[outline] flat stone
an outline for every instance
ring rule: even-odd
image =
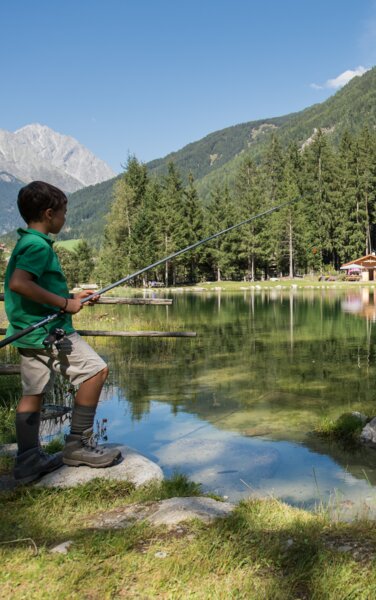
[[[148,519],[153,525],[175,525],[186,520],[198,519],[207,523],[211,522],[217,518],[221,518],[225,517],[234,510],[235,505],[231,503],[217,501],[211,498],[201,497],[187,497],[183,498],[179,497],[162,501],[155,512]]]
[[[0,456],[9,457],[15,457],[17,453],[17,444],[15,443],[10,443],[8,444],[4,444],[0,446]]]
[[[59,554],[67,554],[69,550],[69,549],[73,543],[72,539],[62,543],[54,547],[50,550],[50,553]]]
[[[135,504],[117,508],[97,515],[90,519],[88,523],[90,527],[105,529],[122,529],[128,527],[136,521],[146,521],[154,525],[165,525],[173,527],[184,521],[195,519],[208,523],[218,518],[224,518],[234,510],[235,505],[227,502],[220,502],[210,498],[204,497],[177,497],[157,502],[151,502],[140,504]]]
[[[65,465],[55,471],[44,476],[41,480],[36,483],[36,487],[52,487],[63,488],[74,487],[80,484],[87,483],[95,478],[99,478],[109,480],[119,480],[128,481],[139,487],[152,481],[162,481],[164,478],[161,468],[155,463],[140,454],[135,450],[126,446],[119,446],[115,444],[108,444],[108,446],[117,446],[122,454],[122,460],[117,464],[113,466],[104,468],[92,468],[84,466],[76,467],[72,467]]]

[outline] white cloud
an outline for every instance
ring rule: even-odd
[[[309,86],[317,90],[326,89],[338,89],[342,87],[348,83],[352,79],[357,76],[361,76],[369,70],[363,66],[359,66],[354,70],[347,70],[342,73],[335,78],[331,79],[328,79],[325,83],[321,85],[313,83]]]

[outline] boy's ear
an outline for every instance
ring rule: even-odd
[[[42,218],[47,218],[45,219],[50,220],[52,218],[53,214],[53,209],[51,208],[47,208],[42,214]]]

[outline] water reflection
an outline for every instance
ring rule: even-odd
[[[357,315],[373,322],[376,320],[376,293],[375,289],[363,288],[355,292],[347,295],[346,299],[342,303],[342,307],[345,312]]]
[[[323,416],[334,418],[346,411],[367,407],[376,414],[374,387],[375,373],[375,338],[368,321],[348,312],[348,306],[365,305],[363,290],[356,299],[331,290],[284,291],[276,289],[271,293],[264,292],[231,294],[224,293],[177,295],[168,311],[157,309],[158,328],[196,330],[199,337],[185,340],[133,339],[111,340],[97,345],[98,350],[105,355],[111,366],[112,384],[100,408],[101,414],[111,418],[110,433],[112,439],[130,444],[156,459],[167,472],[179,468],[208,487],[233,498],[256,494],[274,493],[287,501],[312,506],[317,499],[327,498],[340,488],[347,502],[373,502],[376,482],[375,453],[366,450],[353,455],[336,446],[328,446],[309,433]],[[125,307],[114,307],[113,312],[119,329]],[[374,296],[371,290],[368,306],[374,304]],[[139,309],[132,306],[132,317]]]

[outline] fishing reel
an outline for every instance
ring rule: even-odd
[[[60,328],[55,328],[47,335],[43,341],[43,344],[46,349],[50,349],[54,344],[57,349],[61,346],[60,345],[61,340],[65,337],[66,333],[64,329]]]

